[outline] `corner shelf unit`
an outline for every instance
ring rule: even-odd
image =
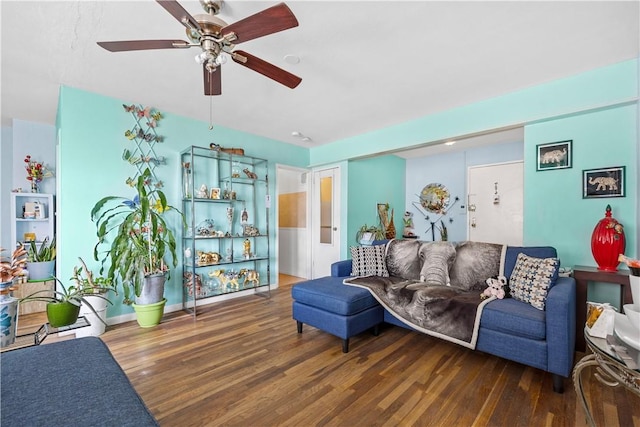
[[[22,193],[11,192],[11,243],[15,248],[19,243],[30,244],[25,237],[25,233],[33,233],[35,236],[35,243],[39,246],[47,236],[51,241],[54,237],[54,225],[55,213],[54,198],[53,194],[37,193]],[[33,212],[34,207],[38,212]],[[27,209],[33,210],[28,213]]]
[[[262,159],[225,153],[202,147],[192,146],[181,152],[182,182],[182,209],[189,228],[183,232],[183,309],[196,317],[198,301],[214,297],[250,290],[258,295],[270,297],[270,271],[268,161]]]

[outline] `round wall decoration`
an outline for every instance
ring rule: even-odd
[[[444,185],[437,183],[431,183],[424,187],[420,195],[420,201],[423,208],[432,213],[444,213],[444,212],[449,204],[450,198],[450,193]]]

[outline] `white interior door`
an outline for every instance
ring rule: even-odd
[[[468,240],[521,246],[523,242],[523,161],[508,163],[470,167],[468,171]]]
[[[339,167],[313,170],[312,213],[312,277],[316,278],[330,275],[330,268],[332,263],[340,260],[340,243],[341,239],[339,223],[340,213],[340,171]]]

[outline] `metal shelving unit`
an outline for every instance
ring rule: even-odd
[[[203,300],[244,291],[252,291],[258,295],[270,297],[270,270],[268,162],[263,159],[226,153],[202,147],[192,146],[181,152],[182,180],[182,207],[189,227],[182,235],[183,250],[183,309],[196,317],[198,303]]]

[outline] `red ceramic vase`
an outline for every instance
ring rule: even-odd
[[[625,253],[625,238],[623,226],[617,220],[612,217],[610,204],[606,208],[605,218],[601,219],[596,225],[593,231],[591,241],[591,250],[599,270],[611,272],[615,272],[619,263],[618,259],[619,255]]]

